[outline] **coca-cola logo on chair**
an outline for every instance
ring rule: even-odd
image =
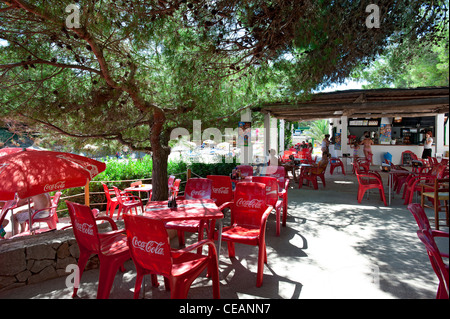
[[[264,200],[255,199],[251,199],[247,200],[243,198],[239,198],[236,202],[236,206],[239,207],[250,208],[257,209],[262,208],[264,204]]]
[[[216,194],[229,194],[230,189],[228,188],[230,187],[226,187],[225,186],[221,187],[216,187],[218,188],[212,187],[212,192]]]
[[[137,236],[133,236],[132,243],[133,247],[141,250],[148,253],[153,254],[160,255],[164,255],[164,248],[162,247],[164,244],[163,242],[149,241],[143,241],[139,240]]]
[[[191,196],[204,197],[206,194],[206,190],[192,190],[191,192]]]
[[[82,224],[77,221],[75,221],[75,225],[76,229],[82,233],[93,236],[94,235],[93,226],[92,224],[84,223]]]

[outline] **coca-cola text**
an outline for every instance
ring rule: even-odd
[[[164,255],[164,248],[162,247],[164,243],[163,242],[149,241],[148,242],[142,241],[137,238],[137,236],[134,236],[132,240],[132,246],[148,253],[160,255]]]
[[[252,208],[257,209],[261,208],[265,201],[256,199],[246,200],[242,198],[239,198],[236,202],[236,206],[239,207]]]

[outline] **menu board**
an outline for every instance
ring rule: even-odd
[[[379,119],[352,119],[348,121],[348,126],[352,126],[369,127],[378,127],[380,122],[379,123]]]

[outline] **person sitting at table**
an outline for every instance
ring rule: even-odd
[[[44,194],[40,194],[30,197],[31,202],[32,200],[33,206],[30,212],[32,216],[34,212],[43,209],[48,208],[52,206],[50,194],[46,193],[42,193]],[[19,233],[19,223],[20,225],[20,232],[24,232],[25,230],[26,223],[29,219],[29,212],[27,207],[27,209],[19,211],[13,215],[14,221],[14,232],[15,234]],[[50,212],[47,210],[43,210],[37,214],[34,218],[43,218],[48,216]],[[27,203],[28,205],[28,200]]]

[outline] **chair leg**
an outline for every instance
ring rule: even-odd
[[[261,243],[259,247],[258,256],[257,278],[257,280],[256,286],[261,288],[263,281],[263,276],[264,266],[264,262],[267,257],[266,256],[266,252],[265,243]]]
[[[383,189],[381,188],[379,189],[380,195],[380,197],[382,201],[383,201],[385,206],[387,206],[387,204],[385,194]]]
[[[121,264],[106,262],[100,262],[99,279],[97,293],[97,299],[108,299],[110,294],[111,289],[114,281],[115,276]]]
[[[439,202],[440,202],[438,198],[434,198],[434,208],[435,222],[435,226],[436,230],[439,230]]]
[[[139,271],[138,271],[136,276],[136,280],[135,285],[134,294],[133,298],[135,299],[139,299],[140,292],[142,284],[143,277],[143,273]]]
[[[229,241],[227,242],[229,258],[234,258],[235,256],[235,246],[233,242]]]
[[[281,206],[280,208],[276,210],[276,236],[280,236],[280,227],[281,211]]]
[[[82,251],[80,251],[80,255],[78,261],[78,275],[79,277],[75,280],[79,282],[74,285],[74,290],[72,295],[72,299],[73,298],[77,297],[78,286],[81,281],[81,279],[84,269],[91,254],[90,252]]]

